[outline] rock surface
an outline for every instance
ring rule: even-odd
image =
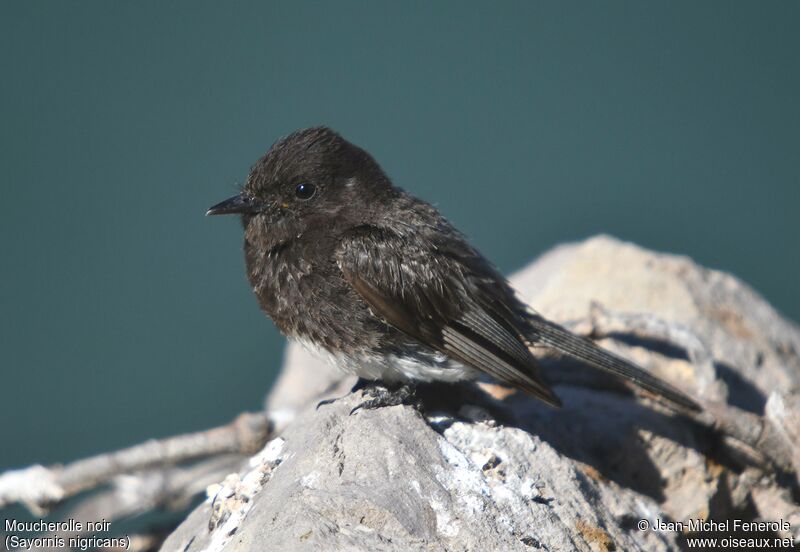
[[[315,409],[320,398],[345,395],[352,383],[300,349],[290,346],[283,373],[266,403],[285,429],[243,470],[208,491],[209,497],[163,544],[164,551],[363,550],[679,550],[685,534],[651,530],[657,520],[786,519],[792,528],[777,535],[797,535],[800,513],[790,494],[798,491],[796,448],[787,453],[795,471],[781,473],[740,462],[710,429],[647,400],[637,400],[624,386],[567,361],[534,350],[565,406],[556,411],[516,392],[502,401],[465,393],[462,407],[420,411],[408,405],[349,413],[361,400],[360,392]],[[800,330],[734,277],[703,268],[684,257],[654,253],[601,235],[584,242],[557,247],[511,279],[518,290],[538,311],[555,320],[603,337],[600,344],[634,360],[708,404],[726,404],[761,417],[797,443],[800,395]],[[643,328],[656,335],[653,339],[642,338]]]

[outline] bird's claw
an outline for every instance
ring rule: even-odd
[[[396,406],[410,403],[409,399],[415,398],[415,388],[409,384],[404,384],[395,389],[389,389],[385,387],[377,385],[371,385],[364,388],[364,395],[370,397],[355,406],[350,412],[352,416],[356,411],[364,409],[367,410],[390,406]]]
[[[335,397],[333,398],[325,399],[320,401],[316,406],[316,410],[318,410],[323,406],[329,405],[342,398],[344,397]]]

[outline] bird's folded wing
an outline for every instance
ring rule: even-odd
[[[498,380],[524,389],[551,405],[560,406],[559,399],[541,378],[535,361],[518,330],[519,321],[511,318],[510,311],[502,305],[492,309],[492,298],[480,296],[484,291],[472,282],[481,275],[470,274],[469,266],[439,252],[428,244],[412,243],[384,230],[371,227],[361,227],[344,238],[337,251],[336,260],[344,278],[365,301],[375,315],[391,326],[455,360],[489,375]]]

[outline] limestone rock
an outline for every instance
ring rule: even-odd
[[[365,550],[477,551],[494,550],[675,550],[684,536],[669,530],[653,531],[658,521],[787,518],[796,537],[800,511],[791,496],[797,489],[795,449],[790,448],[781,478],[768,466],[753,467],[731,455],[721,436],[648,400],[638,400],[623,386],[566,360],[535,351],[565,406],[557,411],[516,392],[501,401],[465,393],[462,408],[419,411],[407,405],[350,413],[363,397],[357,392],[316,409],[319,399],[344,395],[351,383],[292,345],[282,375],[267,401],[268,411],[281,413],[284,430],[241,471],[209,490],[209,497],[163,544],[164,551]],[[685,257],[654,253],[604,236],[554,249],[511,279],[522,296],[546,316],[577,329],[610,325],[611,331],[600,331],[603,345],[634,360],[702,400],[746,414],[795,444],[800,413],[800,331],[736,278],[698,266]],[[643,321],[680,345],[625,331]]]

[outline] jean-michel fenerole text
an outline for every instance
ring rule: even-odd
[[[667,521],[657,518],[652,526],[653,531],[666,532],[722,532],[726,533],[739,532],[762,532],[766,531],[783,532],[789,532],[791,527],[789,522],[782,519],[775,521],[746,521],[735,519],[731,519],[719,521],[699,518],[682,521]]]

